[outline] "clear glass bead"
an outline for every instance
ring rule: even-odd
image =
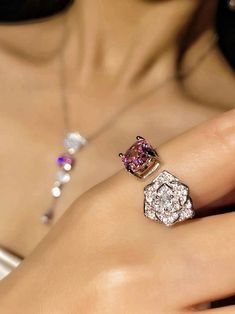
[[[63,170],[59,170],[57,173],[57,180],[62,184],[68,183],[70,180],[71,179],[70,174]]]

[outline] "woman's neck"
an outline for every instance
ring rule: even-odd
[[[23,75],[40,64],[39,76],[35,71],[28,84],[39,87],[47,86],[47,88],[53,85],[58,75],[56,69],[61,53],[61,47],[65,48],[67,73],[69,73],[69,82],[78,82],[80,86],[92,92],[93,84],[97,85],[97,74],[99,78],[98,82],[107,90],[107,86],[113,85],[118,90],[131,90],[132,86],[141,93],[147,90],[154,90],[154,87],[166,79],[177,75],[177,68],[183,39],[192,20],[197,17],[197,11],[208,13],[206,18],[200,17],[199,27],[195,28],[195,33],[200,35],[196,36],[186,49],[182,63],[183,68],[191,66],[209,46],[214,30],[213,21],[216,5],[215,0],[206,2],[182,0],[158,1],[146,1],[128,0],[124,1],[96,0],[81,0],[76,2],[69,12],[40,23],[14,26],[0,26],[0,53],[3,58],[14,60],[15,72],[17,72],[17,67],[22,68],[22,63],[25,64],[24,70],[18,72]],[[213,64],[200,64],[200,70],[208,71],[220,64],[221,76],[225,76],[225,81],[233,82],[232,76],[225,62],[221,65],[221,57],[213,55]],[[186,81],[185,85],[191,92],[198,83],[198,77],[191,74],[190,79]],[[203,101],[204,93],[207,100],[207,93],[202,92],[203,86],[199,84]],[[11,79],[16,79],[14,74]],[[4,67],[7,62],[0,67]]]
[[[229,108],[234,106],[235,91],[233,87],[235,82],[234,73],[228,65],[217,46],[215,39],[215,21],[217,6],[217,1],[212,0],[204,1],[173,0],[167,1],[146,1],[128,0],[124,1],[96,0],[80,0],[73,11],[75,15],[74,20],[79,23],[79,29],[83,29],[85,36],[80,36],[79,46],[84,48],[81,57],[82,81],[85,82],[90,80],[94,73],[94,69],[100,68],[110,75],[115,77],[115,82],[121,86],[143,90],[151,90],[166,78],[177,75],[180,52],[185,49],[180,63],[182,72],[186,72],[190,67],[194,69],[184,82],[184,87],[188,94],[200,102],[216,106]],[[221,88],[217,89],[218,84]]]
[[[78,63],[80,76],[80,80],[84,83],[93,75],[97,68],[111,76],[121,76],[121,80],[126,84],[141,79],[142,81],[146,78],[148,82],[155,81],[159,78],[170,75],[175,71],[177,59],[179,39],[184,31],[198,5],[196,1],[181,0],[161,1],[145,1],[129,0],[125,1],[89,0],[80,0],[75,3],[73,8],[68,12],[68,16],[62,15],[41,23],[11,26],[0,26],[0,33],[1,53],[11,53],[14,57],[23,59],[33,65],[54,62],[60,53],[64,35],[65,26],[67,22],[69,37],[66,44],[66,52],[69,56],[68,66],[75,70],[74,65]]]
[[[121,81],[121,85],[130,85],[134,82],[135,84],[140,81],[146,85],[155,84],[163,78],[174,74],[176,70],[177,59],[179,47],[179,40],[184,32],[186,27],[190,21],[197,7],[196,2],[189,2],[188,0],[154,1],[141,1],[133,0],[121,1],[99,0],[95,1],[91,0],[81,0],[74,6],[73,17],[76,24],[82,34],[78,39],[78,50],[80,47],[80,62],[84,81],[94,74],[93,71],[99,67],[99,71],[103,70],[111,76],[115,76],[117,81]]]

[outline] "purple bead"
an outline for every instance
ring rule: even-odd
[[[66,155],[62,155],[57,158],[57,164],[62,167],[67,164],[71,165],[72,166],[74,162],[74,158],[70,155],[64,154]]]

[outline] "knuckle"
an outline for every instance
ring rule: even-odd
[[[219,145],[220,149],[228,152],[235,151],[235,110],[230,110],[232,111],[227,112],[219,117],[216,118],[209,122],[207,126],[208,135],[213,137]]]

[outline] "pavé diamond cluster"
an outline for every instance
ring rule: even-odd
[[[153,182],[146,186],[144,190],[144,212],[145,216],[153,220],[163,222],[166,226],[170,226],[178,222],[184,221],[188,219],[193,218],[194,212],[191,198],[189,196],[189,190],[187,186],[183,184],[173,175],[166,171],[162,171],[153,181]]]

